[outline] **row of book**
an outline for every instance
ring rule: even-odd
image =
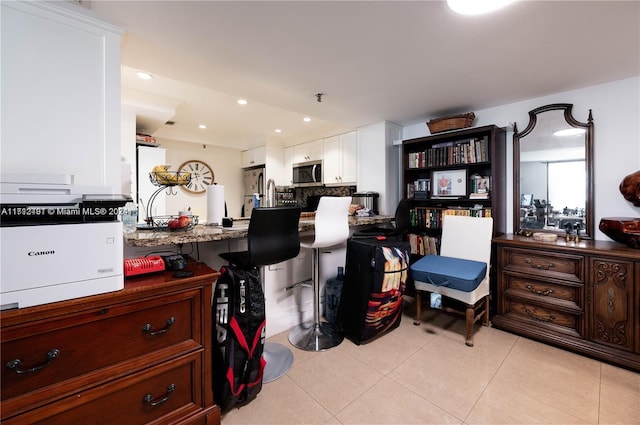
[[[419,179],[407,184],[407,188],[406,197],[410,199],[415,199],[422,200],[431,198],[434,199],[444,199],[453,198],[452,196],[435,196],[431,194],[431,179]],[[481,176],[476,174],[470,179],[468,199],[490,199],[491,181],[490,176]],[[463,198],[463,196],[456,196],[455,198]]]
[[[407,239],[410,245],[411,254],[426,255],[438,255],[439,251],[440,243],[440,239],[432,236],[414,234],[411,233],[407,235]]]
[[[459,215],[477,217],[491,217],[491,208],[427,208],[418,207],[410,209],[410,218],[411,226],[429,229],[436,229],[441,227],[442,223],[442,217],[446,215]]]
[[[482,139],[473,139],[462,141],[446,142],[432,145],[432,147],[421,152],[408,153],[408,168],[423,168],[466,164],[470,164],[490,161],[488,136]]]

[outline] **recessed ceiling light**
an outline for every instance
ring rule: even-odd
[[[276,131],[274,132],[278,133],[282,133],[282,130],[278,128],[274,130]]]
[[[515,1],[516,0],[446,0],[450,9],[457,13],[465,15],[475,15],[482,14],[494,11],[506,6]]]
[[[311,118],[309,117],[304,117],[303,120],[305,122],[311,122]]]
[[[585,129],[577,128],[566,128],[568,129],[564,129],[556,131],[552,134],[555,136],[565,137],[566,136],[576,136],[584,134],[586,131]]]
[[[204,124],[200,124],[199,123],[198,128],[202,129],[206,129],[208,127]]]
[[[141,71],[136,72],[136,74],[139,78],[145,80],[149,80],[153,78],[153,76],[149,73]]]
[[[239,105],[247,105],[248,103],[248,101],[244,99],[238,99],[237,102]]]

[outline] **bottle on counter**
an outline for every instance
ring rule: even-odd
[[[337,269],[337,276],[333,278],[328,279],[325,286],[325,317],[329,323],[335,324],[337,321],[338,310],[340,302],[344,279],[344,268],[340,266]]]
[[[138,208],[136,204],[132,202],[128,202],[121,211],[121,220],[123,224],[123,233],[132,233],[136,231],[137,225],[138,212]]]

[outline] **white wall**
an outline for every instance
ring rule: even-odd
[[[586,122],[590,108],[592,110],[594,126],[595,238],[601,240],[610,239],[597,229],[602,217],[640,217],[640,210],[622,197],[618,188],[620,183],[624,177],[640,169],[640,76],[604,84],[527,100],[476,111],[476,120],[473,126],[480,126],[493,124],[507,128],[507,229],[513,229],[512,216],[513,168],[512,164],[513,152],[512,147],[513,123],[516,122],[519,131],[523,130],[529,122],[528,111],[541,106],[554,103],[573,103],[573,116],[579,121]],[[430,135],[425,122],[404,127],[403,138],[408,139]]]
[[[243,181],[241,165],[241,152],[235,149],[223,148],[199,144],[165,139],[157,139],[158,143],[167,150],[166,159],[172,170],[177,170],[180,165],[189,160],[197,159],[205,162],[213,169],[215,182],[224,186],[225,196],[229,216],[239,217],[243,203]],[[195,195],[178,188],[172,188],[176,192],[176,196],[167,196],[167,214],[173,214],[190,207],[194,215],[198,215],[201,220],[206,220],[207,215],[206,202],[206,193]]]

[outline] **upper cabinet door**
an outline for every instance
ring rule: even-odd
[[[76,11],[74,6],[65,2],[3,2],[1,6],[2,52],[1,72],[2,78],[2,155],[0,167],[3,173],[63,174],[75,176],[74,184],[92,186],[109,186],[119,191],[121,187],[120,78],[120,35],[122,30]]]
[[[342,173],[342,153],[340,136],[335,136],[324,139],[324,159],[323,163],[324,171],[323,169],[324,185],[333,185],[340,184]]]
[[[242,152],[242,156],[241,160],[242,168],[247,168],[256,166],[265,165],[266,161],[266,146],[256,148],[252,149]]]
[[[324,159],[323,163],[324,171],[324,185],[356,185],[356,172],[357,160],[356,156],[357,146],[357,141],[356,132],[355,131],[324,139]]]
[[[298,145],[294,145],[294,163],[300,163],[304,162],[322,160],[324,155],[324,142],[322,139],[316,141],[305,143]]]

